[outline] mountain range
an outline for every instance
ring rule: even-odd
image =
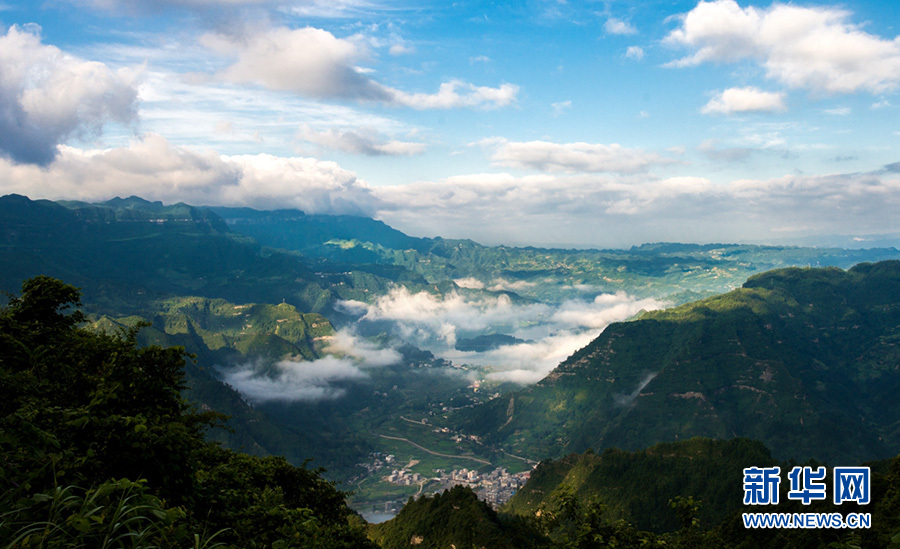
[[[34,200],[14,195],[0,197],[0,288],[14,293],[24,279],[42,273],[82,287],[85,313],[96,328],[112,332],[145,321],[138,338],[142,344],[182,345],[196,357],[187,367],[189,394],[200,406],[229,414],[231,431],[217,430],[210,435],[228,446],[260,455],[283,455],[296,464],[312,457],[334,480],[352,481],[363,494],[404,498],[416,491],[376,482],[372,489],[356,466],[368,456],[400,452],[424,474],[451,463],[471,464],[473,458],[511,467],[594,448],[634,450],[699,436],[723,439],[742,437],[763,441],[777,459],[818,459],[851,463],[895,455],[898,447],[898,323],[898,250],[891,248],[860,250],[719,244],[652,243],[626,250],[599,250],[487,247],[472,241],[411,237],[376,220],[361,217],[308,215],[296,210],[273,211],[169,205],[133,197],[96,204]],[[518,335],[523,323],[552,320],[563,305],[617,292],[679,305],[611,325],[534,385],[523,387],[492,381],[492,367],[469,364],[475,357],[541,343]],[[471,329],[447,347],[458,354],[453,363],[407,339],[420,327],[380,321],[366,326],[345,304],[374,306],[397,289],[450,302],[510,304],[546,312],[535,320],[505,320]],[[258,400],[245,387],[223,383],[235,372],[276,383],[284,366],[324,370],[323,359],[349,369],[354,376],[327,381],[328,399]],[[333,344],[350,329],[357,344],[392,357],[379,367],[368,367]]]

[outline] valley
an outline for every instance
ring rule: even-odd
[[[895,248],[859,250],[723,245],[654,244],[623,250],[560,250],[480,246],[477,242],[412,238],[371,219],[158,204],[133,198],[101,204],[33,202],[23,197],[0,198],[4,240],[0,253],[11,260],[1,276],[4,286],[14,292],[17,278],[32,270],[73,279],[84,288],[85,310],[93,328],[112,333],[143,323],[137,339],[144,345],[182,346],[195,357],[188,365],[188,396],[204,408],[229,414],[229,428],[210,431],[210,439],[255,455],[283,455],[298,465],[309,459],[350,494],[349,504],[368,516],[390,517],[411,498],[460,484],[477,488],[497,506],[503,505],[542,459],[611,446],[632,450],[699,435],[723,438],[746,436],[763,440],[781,458],[867,459],[891,456],[893,408],[882,405],[875,416],[861,399],[849,415],[815,407],[818,398],[831,402],[845,397],[827,392],[855,380],[876,393],[863,397],[884,403],[897,382],[886,369],[879,377],[833,371],[831,381],[807,382],[796,369],[831,363],[840,352],[864,356],[867,364],[885,364],[894,354],[893,301],[850,302],[839,269],[808,269],[825,265],[846,268],[860,262],[900,258]],[[739,423],[731,410],[745,411],[763,396],[779,409],[778,422],[797,420],[799,425]],[[845,433],[859,412],[878,434],[860,433],[847,454],[820,450],[840,447],[823,432]],[[730,383],[716,369],[724,355],[751,370]],[[783,364],[769,355],[776,346],[793,345],[790,357],[809,356],[795,365]],[[799,303],[821,301],[823,324]],[[897,295],[894,287],[871,287],[859,295]],[[881,263],[875,273],[889,283],[892,263]],[[679,364],[694,364],[695,379],[677,371]],[[754,274],[794,265],[805,267],[773,275]],[[654,419],[660,409],[672,419],[670,428]],[[802,399],[797,412],[778,398]],[[122,244],[142,241],[139,257]],[[867,281],[860,267],[846,275]],[[796,287],[805,274],[824,273]],[[823,396],[801,391],[811,383]],[[791,336],[804,343],[784,343]]]

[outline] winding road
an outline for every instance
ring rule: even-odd
[[[402,441],[414,446],[419,449],[433,455],[441,457],[456,459],[463,459],[475,461],[487,465],[492,465],[489,461],[479,458],[471,456],[450,455],[432,451],[406,438],[378,434],[380,437],[392,440]]]

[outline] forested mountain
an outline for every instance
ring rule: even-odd
[[[185,357],[182,349],[137,345],[135,328],[113,336],[83,327],[78,290],[55,279],[39,275],[23,283],[21,295],[13,296],[0,312],[0,539],[6,548],[131,547],[288,547],[354,548],[371,546],[340,493],[316,471],[290,465],[284,458],[251,456],[226,450],[203,439],[203,430],[221,419],[218,414],[198,410],[183,398]]]
[[[470,430],[513,451],[534,456],[560,456],[570,452],[613,447],[636,449],[663,441],[682,440],[696,436],[719,438],[746,437],[762,441],[780,458],[856,461],[893,456],[900,447],[900,401],[895,397],[900,389],[900,261],[861,264],[847,271],[836,269],[781,269],[752,277],[738,290],[671,309],[647,313],[636,321],[610,325],[596,340],[570,357],[537,385],[465,413]]]
[[[582,500],[598,499],[607,505],[606,512],[611,519],[625,519],[639,529],[658,532],[677,531],[682,525],[668,503],[680,496],[693,498],[702,502],[698,517],[704,525],[717,525],[740,509],[743,495],[740,482],[742,471],[749,463],[763,468],[778,464],[762,443],[745,439],[716,440],[697,438],[684,441],[661,443],[648,448],[631,452],[611,448],[599,453],[591,451],[566,456],[557,460],[543,460],[532,473],[529,482],[502,508],[506,512],[528,517],[547,507],[565,491]]]
[[[371,264],[400,267],[406,272],[414,272],[433,283],[464,279],[487,287],[503,280],[523,297],[551,301],[576,295],[579,288],[589,287],[597,291],[625,291],[636,296],[666,297],[671,301],[682,303],[737,287],[750,275],[776,268],[791,266],[833,266],[847,268],[859,262],[898,258],[898,251],[892,248],[861,250],[725,244],[702,244],[657,243],[612,250],[520,248],[505,246],[485,246],[470,240],[410,237],[378,221],[362,217],[348,216],[307,215],[298,210],[259,211],[248,208],[220,208],[209,209],[221,216],[234,232],[251,236],[264,246],[299,252],[307,257],[324,258],[350,265]]]

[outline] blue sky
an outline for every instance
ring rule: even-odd
[[[377,217],[413,235],[472,238],[485,243],[619,247],[651,241],[803,242],[820,235],[848,235],[864,241],[874,235],[900,233],[900,96],[900,9],[892,2],[821,3],[675,2],[431,2],[231,0],[51,0],[40,2],[0,0],[0,190],[39,198],[101,200],[129,194],[170,202],[300,208],[310,212],[362,214]]]

